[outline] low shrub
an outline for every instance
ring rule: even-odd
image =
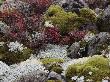
[[[2,45],[4,46],[0,46],[0,60],[8,64],[8,65],[18,63],[22,61],[25,61],[26,60],[31,56],[32,50],[28,48],[26,48],[23,46],[18,45],[20,44],[10,45],[10,48],[6,43],[4,44]],[[15,47],[15,45],[16,45],[16,46]]]

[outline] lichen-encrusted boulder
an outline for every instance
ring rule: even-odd
[[[105,8],[101,15],[98,16],[96,25],[97,25],[99,31],[102,32],[110,32],[110,5],[106,8]]]
[[[62,82],[66,82],[65,78],[61,75],[56,73],[57,72],[51,71],[53,72],[50,72],[48,76],[48,80],[60,80]]]
[[[101,54],[101,50],[106,49],[107,46],[108,48],[108,46],[110,43],[109,44],[110,40],[110,34],[107,32],[102,32],[98,34],[94,37],[88,42],[88,55],[91,56],[97,54]]]
[[[66,1],[62,0],[65,2],[61,4],[63,5],[61,5],[66,11],[70,11],[74,12],[74,11],[78,13],[80,8],[87,7],[87,5],[84,0],[64,0]]]
[[[79,42],[76,42],[72,44],[67,50],[67,56],[71,58],[79,58],[79,55],[81,54],[78,53],[80,49],[80,45]]]
[[[80,41],[82,42],[76,42],[71,45],[67,50],[67,56],[71,58],[78,58],[83,57],[97,55],[95,54],[101,55],[103,50],[105,50],[109,47],[107,46],[110,45],[110,34],[107,32],[100,32],[100,33],[93,36],[93,38],[92,36],[90,40],[89,38],[87,42]]]

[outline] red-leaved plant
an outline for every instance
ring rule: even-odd
[[[72,42],[79,41],[84,38],[84,37],[86,34],[86,32],[84,31],[72,31],[68,33],[69,36]]]
[[[46,43],[57,43],[57,45],[60,41],[61,36],[60,33],[59,29],[56,27],[46,27],[44,31],[45,39]]]

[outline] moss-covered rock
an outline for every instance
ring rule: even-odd
[[[104,56],[100,56],[96,55],[98,56],[94,56],[90,58],[89,59],[89,60],[83,64],[79,64],[75,65],[74,64],[69,66],[67,70],[66,69],[66,74],[67,80],[72,80],[70,79],[74,76],[79,76],[77,77],[84,76],[85,81],[89,79],[91,79],[95,82],[100,81],[106,77],[109,77],[110,79],[110,67],[109,62],[110,64],[109,60],[110,61],[109,59],[102,57]]]
[[[62,59],[50,58],[44,58],[46,59],[41,59],[41,61],[46,67],[49,71],[53,71],[59,74],[61,74],[63,70],[63,68],[59,65],[65,61]]]
[[[62,33],[64,33],[68,31],[70,29],[74,29],[74,22],[73,20],[71,24],[71,20],[72,20],[78,16],[76,13],[68,12],[66,12],[63,10],[64,9],[57,5],[51,5],[47,11],[44,17],[46,21],[47,20],[51,20],[54,25],[58,25],[58,26],[60,29]]]

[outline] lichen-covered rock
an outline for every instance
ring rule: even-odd
[[[80,46],[79,42],[76,42],[72,44],[67,50],[67,56],[71,58],[79,58],[80,57],[80,53],[78,53],[80,48]]]
[[[109,22],[110,18],[110,4],[101,14],[100,16],[99,14],[97,21],[96,25],[97,25],[99,31],[104,32],[110,32],[110,20]]]
[[[48,78],[50,80],[60,80],[62,82],[66,82],[63,76],[61,76],[61,75],[56,73],[56,72],[53,71],[49,73]]]
[[[98,34],[88,42],[88,54],[89,56],[97,54],[101,54],[101,51],[107,48],[107,45],[109,45],[110,35],[110,34],[106,32],[102,32]]]
[[[88,5],[89,7],[93,9],[98,8],[104,8],[107,4],[109,0],[84,0]]]
[[[101,55],[103,50],[105,50],[109,47],[107,46],[110,45],[109,40],[110,42],[110,34],[106,32],[102,32],[100,33],[95,35],[93,34],[88,36],[87,34],[82,41],[73,43],[67,50],[67,53],[68,57],[72,58],[76,58],[83,57],[92,56],[96,54]]]
[[[66,0],[64,1],[66,2],[62,3],[62,7],[67,11],[69,11],[79,13],[80,8],[87,7],[87,5],[84,0]]]

